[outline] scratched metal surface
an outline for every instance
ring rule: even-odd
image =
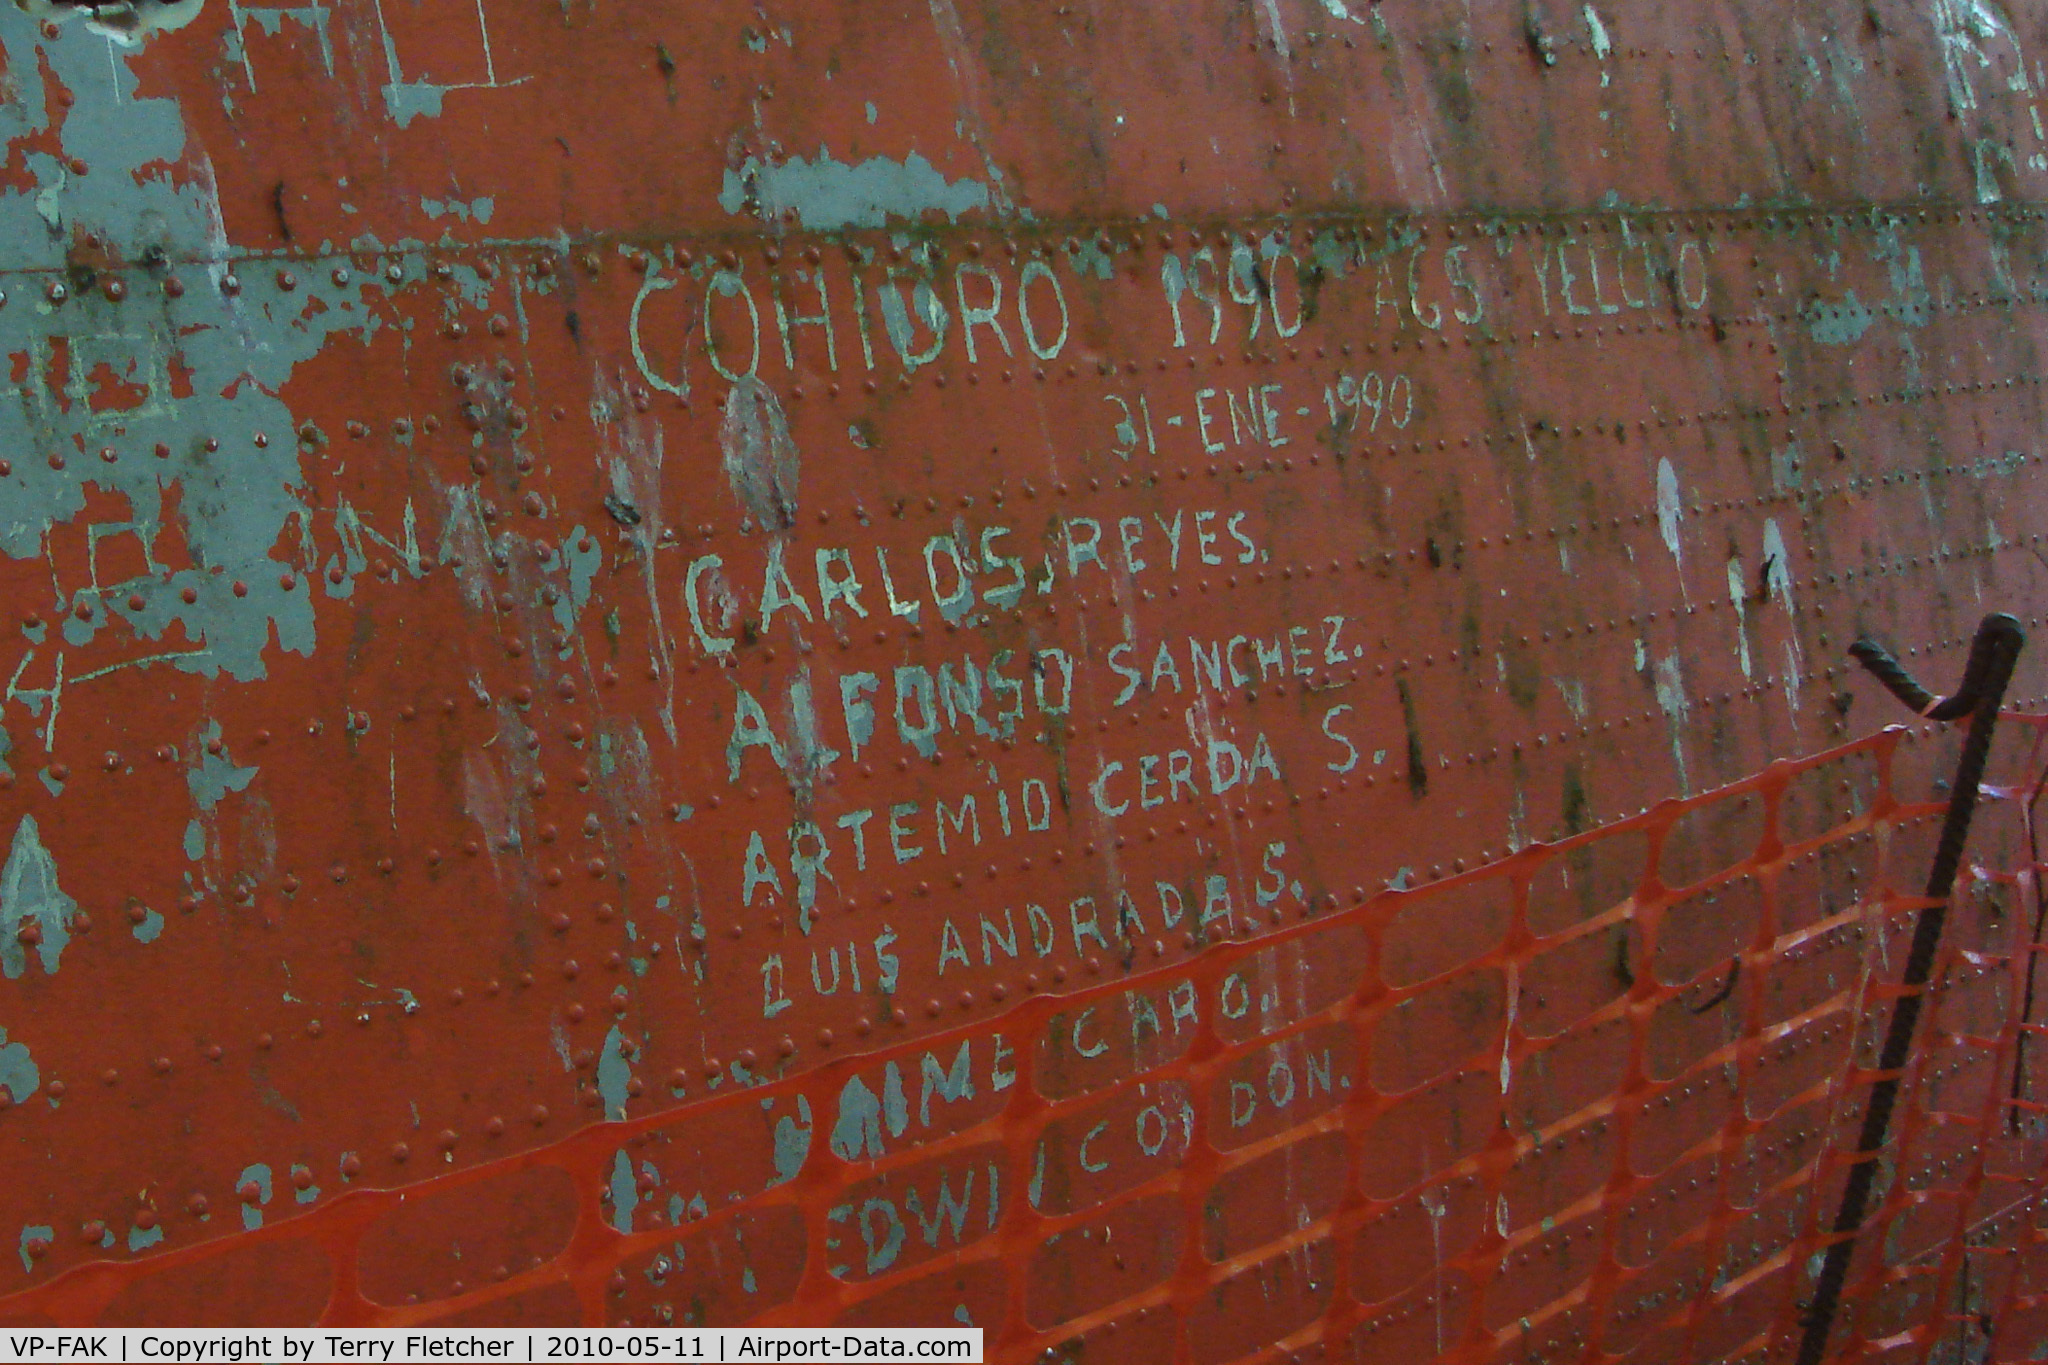
[[[1339,0],[1096,6],[141,2],[138,14],[0,5],[0,356],[0,649],[0,1321],[737,1321],[809,1314],[984,1325],[1010,1354],[1217,1360],[1283,1351],[1379,1358],[1710,1359],[1788,1324],[1829,1168],[1792,1163],[1759,1213],[1717,1171],[1709,1240],[1669,1163],[1777,1134],[1774,1154],[1826,1133],[1870,952],[1856,897],[1916,885],[1905,836],[1943,761],[1821,768],[1795,835],[1783,775],[1676,825],[1648,810],[1865,737],[1894,716],[1841,656],[1868,629],[1944,686],[1981,611],[2039,619],[2043,265],[2042,13],[1983,0],[1412,7]],[[1777,965],[1729,988],[1743,1062],[1653,1073],[1585,1062],[1683,988],[1710,1006],[1745,943]],[[1291,1027],[1377,972],[1355,1046],[1195,1084],[1158,1068],[1214,1060],[1246,1011]],[[2029,1288],[1955,1287],[1926,1318],[1854,1330],[1948,1360]],[[1578,1256],[1546,1240],[1553,1214],[1586,1197],[1681,1239],[1683,1256]],[[1710,875],[1773,918],[1703,916],[1680,973],[1629,928]],[[1727,1070],[1747,1093],[1822,1094],[1806,1127],[1753,1103],[1695,1128],[1656,1115]],[[1273,1152],[1233,1193],[1117,1202],[1165,1163],[1205,1180],[1256,1132]],[[1495,1089],[1488,1110],[1395,1101],[1459,1066]],[[1319,1114],[1387,1115],[1412,1173],[1346,1124],[1282,1141]],[[1398,1269],[1454,1218],[1470,1224],[1433,1290]],[[1508,866],[1512,897],[1397,893]],[[941,1163],[863,1176],[864,1163],[966,1132]],[[1452,1168],[1523,1195],[1447,1212]],[[1123,1078],[1103,1116],[1015,1110],[1091,1090]],[[1724,1313],[1728,1285],[1768,1262],[1769,1307]],[[1543,863],[1545,844],[1639,820],[1582,847],[1634,851]],[[1472,988],[1427,1008],[1372,1012],[1439,977]],[[1984,856],[1994,885],[2025,865],[2012,830]],[[1804,1009],[1825,1063],[1776,1039]],[[1668,1156],[1612,1159],[1610,1122]],[[2018,1047],[2012,991],[1981,1028]],[[845,1191],[802,1219],[773,1193]],[[2019,700],[2047,694],[2039,652],[2021,660]],[[2004,1178],[2040,1154],[2014,1118]],[[1585,920],[1575,957],[1531,946]]]

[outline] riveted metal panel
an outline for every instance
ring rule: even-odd
[[[1941,682],[1984,610],[2034,614],[2040,588],[2041,15],[1982,3],[1398,6],[1349,0],[1123,6],[424,5],[414,0],[4,6],[0,468],[0,1173],[0,1321],[974,1322],[1003,1359],[1770,1359],[1792,1339],[1834,1208],[1954,756],[1932,727],[1881,733],[1886,703],[1842,663],[1865,631]],[[1839,1350],[2032,1351],[2039,1099],[2031,1076],[2034,722],[2003,738],[1878,1216],[1861,1240]],[[2048,691],[2023,659],[2021,708]]]

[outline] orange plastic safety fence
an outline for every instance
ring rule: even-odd
[[[1438,884],[1383,892],[1340,912],[1312,905],[1254,936],[1217,941],[1195,961],[1022,1001],[995,1021],[880,1047],[768,1085],[716,1089],[710,1098],[393,1191],[361,1190],[276,1226],[122,1265],[91,1265],[0,1305],[0,1316],[70,1323],[277,1311],[246,1288],[296,1274],[317,1284],[332,1324],[974,1322],[998,1359],[1486,1361],[1760,1361],[1788,1359],[1836,1210],[1931,855],[1956,737],[1926,728],[1888,732]],[[2037,979],[2043,907],[2034,809],[2048,764],[2048,717],[2005,718],[1887,1149],[1831,1340],[1830,1360],[2021,1360],[2048,1353],[2048,1225],[2041,1198],[2048,1124],[2048,992]],[[546,1222],[553,1205],[567,1234],[553,1254],[486,1268],[482,1285],[419,1270],[437,1228]]]

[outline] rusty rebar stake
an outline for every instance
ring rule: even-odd
[[[1919,685],[1885,648],[1865,637],[1854,642],[1849,652],[1900,700],[1924,718],[1947,721],[1969,715],[1970,722],[1925,893],[1929,903],[1920,913],[1901,982],[1904,989],[1892,1012],[1858,1142],[1856,1164],[1851,1168],[1805,1324],[1796,1365],[1819,1365],[1825,1352],[1878,1169],[1878,1154],[1885,1144],[1903,1072],[1912,1051],[1926,986],[1944,928],[1948,904],[1972,820],[1999,710],[2025,637],[2015,617],[1999,613],[1986,616],[1978,628],[1961,684],[1953,695],[1938,699]]]

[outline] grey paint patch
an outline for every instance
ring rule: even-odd
[[[1796,491],[1803,488],[1803,451],[1796,440],[1781,448],[1773,448],[1770,453],[1771,475],[1775,491],[1782,493]]]
[[[813,1129],[813,1118],[808,1096],[800,1094],[796,1097],[797,1112],[795,1116],[784,1115],[777,1119],[773,1132],[773,1154],[776,1176],[769,1184],[770,1188],[793,1179],[800,1172],[809,1153]]]
[[[25,947],[19,939],[23,926],[33,922],[42,939],[35,949],[45,974],[55,974],[78,909],[76,902],[61,890],[53,857],[41,842],[35,817],[24,815],[17,827],[4,870],[0,870],[0,972],[10,979],[21,977],[27,966]]]
[[[898,1065],[892,1061],[884,1067],[883,1094],[878,1098],[858,1074],[846,1082],[839,1097],[838,1114],[829,1142],[831,1149],[844,1161],[852,1162],[885,1156],[883,1129],[885,1123],[890,1137],[900,1137],[908,1123],[908,1108]]]
[[[1919,327],[1926,326],[1933,316],[1933,297],[1925,278],[1924,264],[1919,248],[1902,242],[1895,226],[1887,225],[1880,232],[1872,252],[1873,258],[1886,266],[1893,297],[1882,308],[1887,315],[1904,326]]]
[[[598,1057],[596,1082],[607,1119],[615,1121],[624,1119],[630,1068],[624,1054],[624,1038],[615,1024],[607,1034]]]
[[[31,376],[0,405],[0,447],[68,456],[57,469],[45,458],[19,459],[0,485],[0,554],[39,558],[50,529],[82,514],[89,484],[128,503],[128,519],[99,522],[88,534],[134,536],[147,570],[126,584],[65,579],[54,584],[52,607],[92,604],[90,620],[66,620],[62,638],[76,646],[111,627],[145,640],[191,638],[197,648],[141,649],[119,668],[167,663],[186,671],[245,680],[261,677],[266,647],[311,653],[315,628],[307,585],[281,586],[279,544],[306,509],[294,415],[276,396],[294,370],[336,333],[376,330],[364,296],[380,284],[333,284],[327,262],[309,261],[295,290],[284,290],[271,271],[253,271],[234,294],[222,289],[229,249],[204,154],[189,145],[179,107],[167,98],[140,98],[130,50],[78,24],[45,41],[29,14],[0,4],[0,41],[9,83],[0,107],[0,135],[34,188],[0,194],[0,269],[63,273],[73,236],[96,232],[119,258],[181,260],[186,292],[141,306],[107,299],[98,288],[0,311],[0,352],[27,355]],[[145,396],[124,411],[93,404],[95,373],[104,369]],[[189,370],[190,396],[173,400],[172,362]],[[49,75],[75,94],[75,104],[61,108],[48,90]],[[97,609],[116,600],[115,588],[141,597],[143,607]],[[53,338],[68,342],[69,370],[54,364]],[[114,462],[85,458],[103,446],[118,452]],[[93,167],[90,176],[71,175],[73,156]],[[246,598],[231,591],[237,578],[247,582]]]
[[[46,1244],[51,1244],[55,1241],[52,1227],[41,1225],[23,1226],[19,1236],[19,1253],[25,1272],[33,1272],[35,1266],[34,1259],[29,1255],[28,1246],[33,1241],[40,1240]]]
[[[1076,239],[1069,252],[1070,262],[1076,274],[1092,274],[1096,279],[1109,280],[1114,276],[1115,263],[1112,257],[1098,245],[1092,237]],[[1237,278],[1248,282],[1251,276],[1252,256],[1249,248],[1239,244],[1232,252],[1231,269]],[[1277,253],[1276,244],[1269,237],[1263,244],[1266,258],[1269,264]]]
[[[224,748],[218,755],[207,747],[221,738],[218,721],[208,721],[199,731],[199,763],[187,772],[188,788],[196,805],[204,812],[212,812],[229,791],[244,791],[260,770],[256,766],[241,767],[234,764]]]
[[[128,1249],[132,1254],[162,1242],[165,1235],[163,1228],[160,1224],[145,1230],[138,1226],[130,1226],[127,1238]]]
[[[592,584],[603,559],[602,550],[583,525],[579,524],[564,538],[560,551],[568,580],[568,590],[553,605],[553,614],[560,631],[572,640],[577,637],[579,617],[588,603]],[[567,659],[574,651],[566,648],[559,657]],[[591,548],[580,548],[587,539]]]
[[[268,36],[275,37],[281,34],[287,20],[302,24],[321,38],[323,58],[328,72],[332,73],[331,49],[327,41],[327,28],[328,12],[310,4],[291,8],[240,8],[241,17],[255,26]]]
[[[989,207],[990,194],[985,184],[966,178],[951,182],[921,154],[913,153],[900,162],[877,156],[857,165],[838,161],[822,148],[815,162],[798,157],[777,163],[750,157],[737,169],[727,168],[718,203],[730,214],[754,213],[765,220],[779,220],[786,210],[794,210],[804,228],[816,230],[882,226],[892,218],[914,221],[934,210],[956,221],[963,213]]]
[[[495,211],[495,200],[487,195],[467,202],[452,198],[444,201],[425,198],[420,199],[421,208],[429,217],[438,219],[451,217],[463,222],[490,223]]]
[[[136,939],[144,944],[152,943],[160,936],[165,924],[163,916],[153,909],[145,909],[145,914],[142,921],[131,926],[131,932]]]
[[[1809,336],[1817,343],[1825,345],[1848,345],[1860,340],[1874,322],[1874,315],[1858,298],[1852,289],[1839,304],[1816,303],[1808,310],[1805,320]]]
[[[224,748],[217,755],[208,747],[220,740],[219,722],[209,720],[195,733],[194,748],[199,760],[186,774],[188,788],[199,815],[188,822],[183,842],[183,850],[191,861],[203,861],[209,848],[208,827],[212,824],[215,810],[227,793],[245,791],[258,773],[258,767],[238,767]]]
[[[632,1230],[633,1213],[639,1198],[629,1157],[625,1151],[619,1151],[616,1156],[609,1187],[613,1205],[612,1219],[615,1229],[621,1233],[630,1234]]]
[[[392,82],[381,88],[389,117],[401,128],[406,128],[417,116],[440,117],[446,87],[428,83],[410,82]]]
[[[40,1087],[39,1070],[27,1046],[18,1042],[8,1043],[6,1029],[0,1029],[0,1087],[5,1089],[14,1103],[23,1103]]]
[[[272,1197],[273,1186],[270,1168],[264,1163],[253,1163],[244,1169],[236,1181],[237,1188],[246,1183],[254,1182],[258,1187],[259,1199],[253,1202],[244,1201],[242,1205],[242,1219],[245,1230],[253,1231],[263,1225],[264,1216],[260,1205],[268,1203]]]

